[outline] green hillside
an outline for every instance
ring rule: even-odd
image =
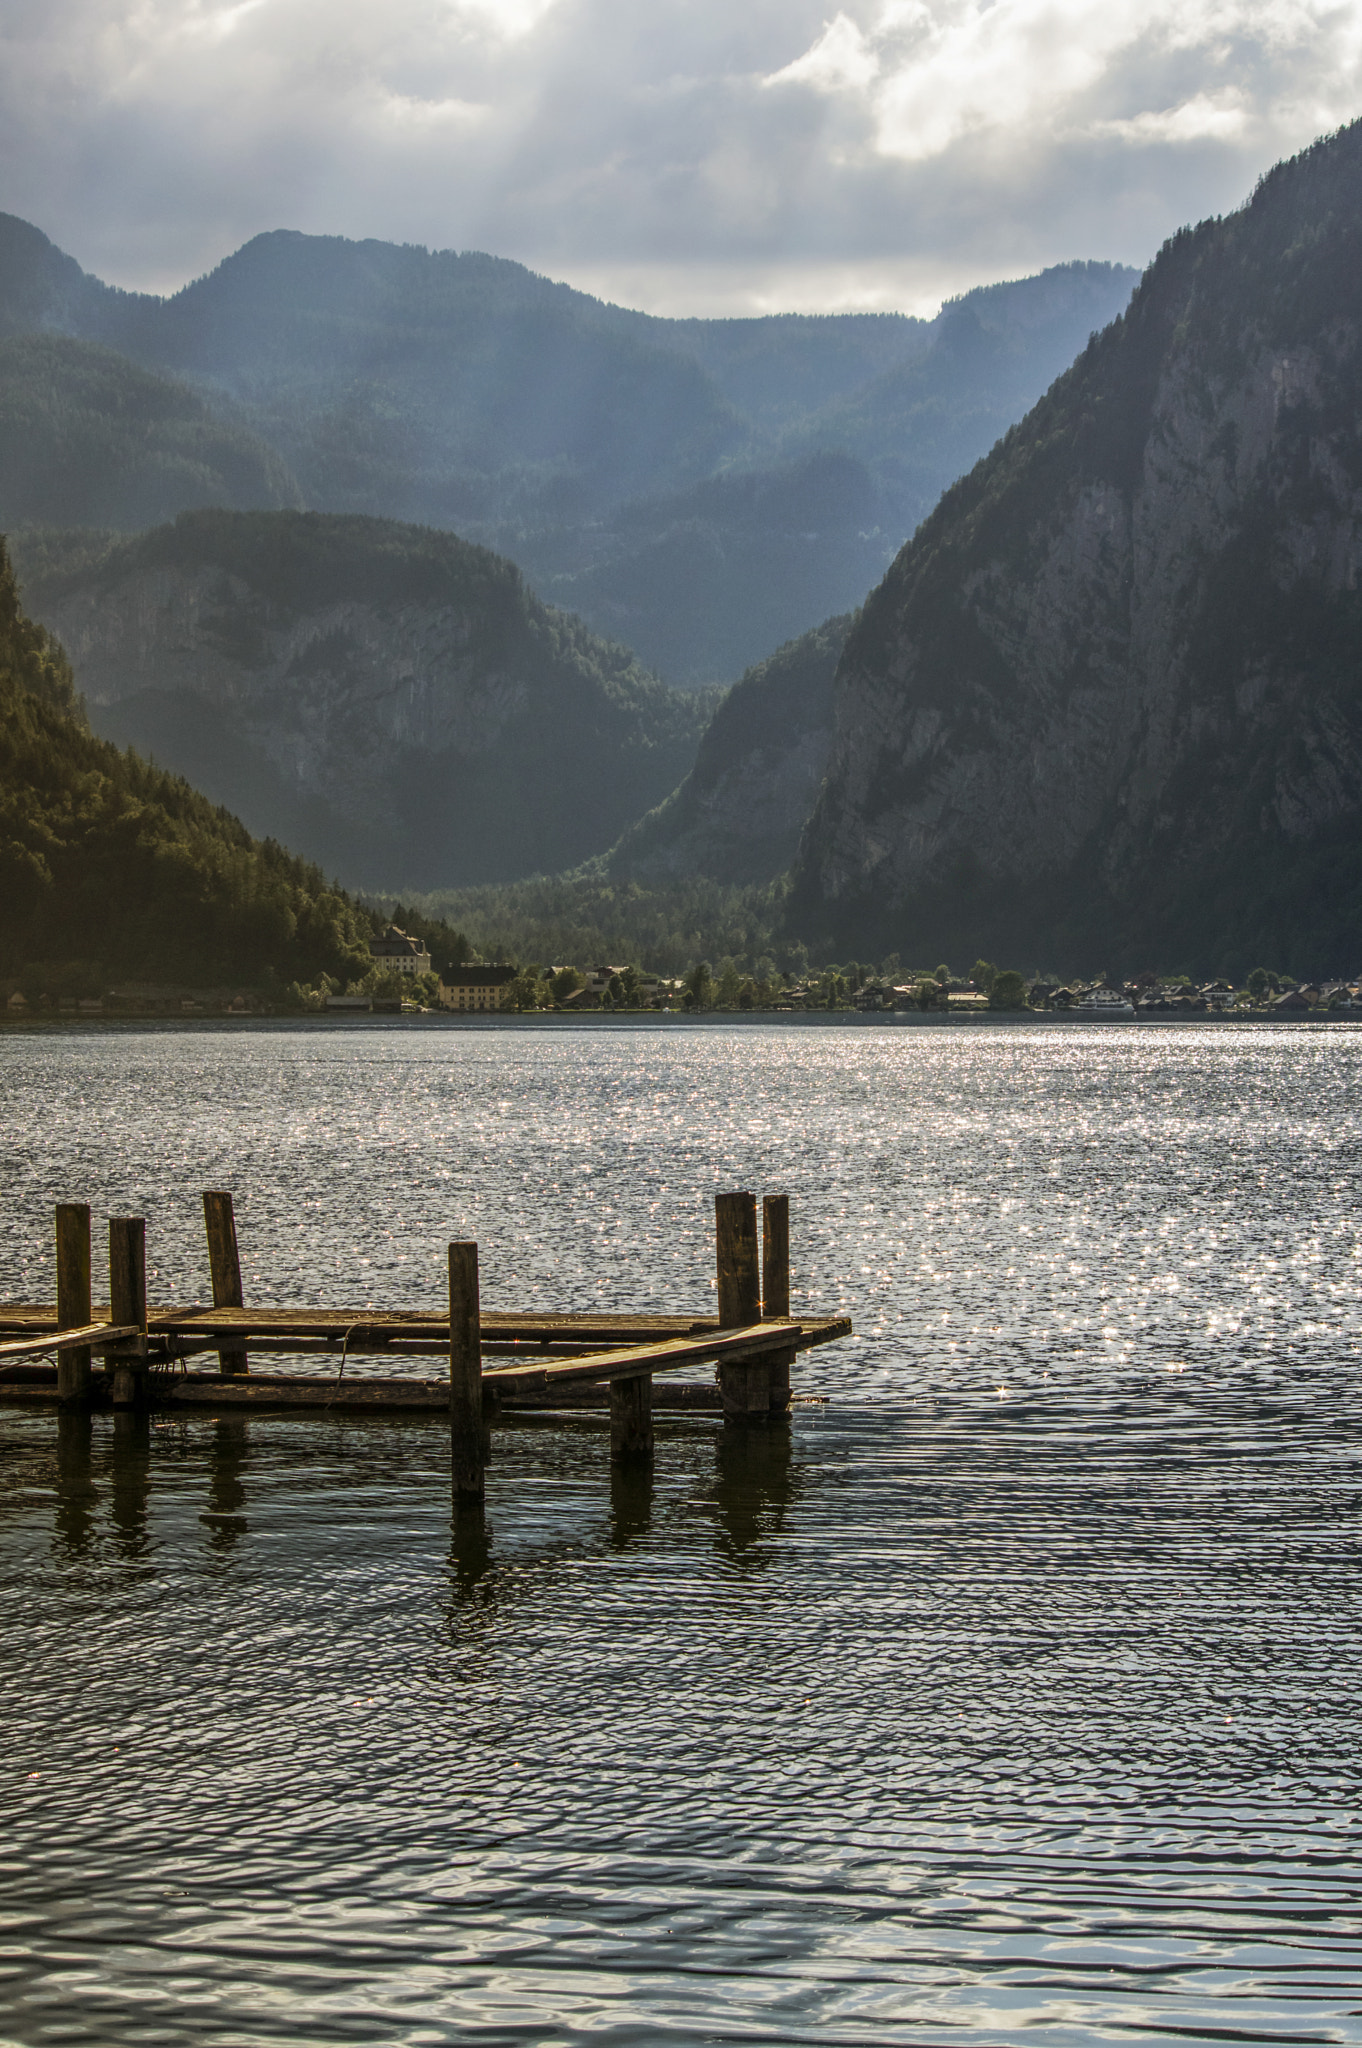
[[[270,841],[257,842],[231,814],[215,807],[186,783],[90,734],[84,722],[62,649],[22,610],[5,542],[0,538],[0,975],[49,990],[99,988],[110,978],[133,976],[183,983],[235,981],[256,986],[364,973],[373,919],[310,867]]]
[[[251,431],[217,418],[203,398],[175,379],[150,373],[108,348],[45,333],[0,339],[0,528],[26,524],[138,530],[197,506],[280,508],[301,503],[298,486],[279,457]]]
[[[93,541],[89,534],[25,536],[17,555],[28,594],[68,647],[96,729],[180,772],[259,831],[296,848],[357,888],[425,889],[559,871],[604,852],[636,817],[663,799],[690,770],[715,694],[672,690],[647,673],[628,650],[540,603],[512,563],[446,532],[370,519],[317,514],[196,512],[131,539]]]

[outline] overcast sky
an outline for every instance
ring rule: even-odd
[[[0,0],[0,208],[29,218],[97,275],[125,285],[169,290],[273,226],[496,252],[625,303],[665,312],[885,307],[928,311],[948,292],[1079,256],[1144,263],[1176,225],[1237,205],[1270,163],[1362,111],[1362,0],[848,0],[840,8],[810,0],[231,0]]]

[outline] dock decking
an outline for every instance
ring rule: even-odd
[[[766,1196],[758,1242],[756,1198],[745,1190],[715,1196],[718,1314],[481,1312],[475,1244],[449,1246],[449,1307],[445,1312],[318,1307],[247,1308],[243,1302],[232,1195],[210,1190],[203,1197],[213,1302],[151,1307],[145,1291],[145,1226],[142,1219],[110,1218],[110,1301],[92,1303],[90,1210],[64,1203],[56,1211],[56,1302],[0,1304],[0,1402],[56,1402],[65,1407],[359,1410],[448,1414],[456,1495],[480,1497],[491,1432],[501,1408],[610,1407],[612,1455],[618,1463],[652,1457],[652,1408],[722,1413],[727,1424],[750,1424],[781,1418],[791,1405],[789,1367],[800,1353],[852,1333],[849,1319],[790,1315],[788,1197]],[[360,1357],[385,1363],[443,1357],[448,1369],[441,1377],[349,1371]],[[251,1354],[335,1361],[337,1372],[274,1373],[251,1368]],[[654,1388],[654,1378],[713,1363],[718,1384],[673,1381]],[[215,1351],[218,1372],[190,1371],[189,1360]]]

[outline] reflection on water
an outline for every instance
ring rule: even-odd
[[[57,1447],[55,1535],[58,1555],[76,1561],[89,1549],[96,1502],[92,1463],[93,1419],[88,1413],[60,1412],[55,1419]]]
[[[148,1513],[151,1478],[151,1424],[148,1415],[119,1409],[112,1416],[113,1454],[111,1461],[110,1514],[120,1550],[129,1564],[143,1562],[149,1555]]]
[[[653,1474],[646,1464],[636,1463],[622,1464],[612,1461],[610,1473],[610,1539],[614,1548],[622,1550],[649,1532],[653,1505]]]
[[[452,1506],[452,1524],[450,1558],[451,1574],[460,1601],[472,1600],[487,1578],[492,1554],[484,1504],[455,1494]]]
[[[220,1419],[213,1424],[208,1507],[203,1519],[209,1528],[211,1545],[218,1550],[230,1550],[246,1532],[246,1489],[244,1480],[249,1444],[250,1421],[243,1419]]]
[[[791,1430],[788,1419],[779,1417],[762,1426],[742,1426],[716,1432],[714,1501],[720,1526],[719,1552],[732,1561],[757,1566],[770,1557],[763,1543],[779,1535],[785,1524],[785,1513],[796,1496]]]
[[[85,1194],[152,1215],[161,1294],[196,1291],[192,1190],[237,1182],[257,1297],[348,1288],[363,1258],[381,1298],[427,1299],[442,1233],[483,1235],[490,1298],[706,1302],[705,1205],[715,1184],[791,1187],[798,1288],[856,1314],[864,1336],[795,1370],[830,1399],[761,1429],[659,1411],[653,1471],[611,1468],[608,1415],[509,1416],[497,1430],[485,1509],[453,1511],[447,1433],[429,1419],[0,1414],[0,1707],[5,1727],[0,2034],[7,2044],[357,2044],[755,2041],[916,2048],[1360,2040],[1362,1502],[1356,1033],[1086,1035],[692,1034],[685,1041],[381,1035],[0,1042],[1,1107],[15,1139],[5,1291],[40,1295],[51,1199]]]

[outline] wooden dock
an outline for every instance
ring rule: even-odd
[[[56,1209],[56,1302],[0,1305],[0,1403],[55,1403],[67,1410],[90,1407],[439,1413],[450,1419],[453,1483],[459,1497],[481,1497],[491,1431],[503,1409],[610,1408],[612,1457],[617,1463],[651,1459],[653,1408],[721,1413],[728,1427],[779,1422],[791,1405],[790,1366],[801,1352],[852,1333],[850,1320],[790,1314],[789,1203],[784,1195],[764,1198],[759,1236],[756,1197],[743,1190],[715,1196],[717,1314],[481,1312],[476,1244],[449,1245],[447,1310],[379,1312],[369,1308],[250,1308],[244,1305],[232,1195],[215,1189],[203,1195],[212,1302],[150,1307],[146,1301],[144,1220],[109,1219],[109,1302],[96,1306],[91,1299],[91,1216],[86,1204],[62,1204]],[[439,1376],[350,1370],[359,1358],[395,1366],[399,1360],[441,1358],[446,1368]],[[264,1372],[251,1359],[282,1357],[335,1361],[336,1372]],[[711,1364],[713,1381],[669,1380],[665,1376]],[[217,1371],[191,1370],[190,1361],[213,1352]]]

